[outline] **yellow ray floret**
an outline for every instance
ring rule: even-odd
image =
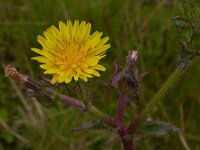
[[[99,64],[99,62],[102,58],[106,56],[105,53],[108,48],[110,48],[110,44],[106,44],[109,39],[108,37],[101,38],[102,32],[97,31],[90,35],[91,28],[91,24],[84,21],[83,20],[80,24],[79,21],[75,21],[73,25],[71,21],[67,21],[67,24],[60,21],[59,24],[59,28],[52,26],[45,31],[43,36],[38,36],[37,41],[42,45],[42,49],[34,48],[30,49],[40,55],[32,58],[34,60],[36,60],[41,63],[40,67],[45,70],[43,74],[52,74],[53,76],[51,83],[54,84],[57,82],[61,83],[62,82],[68,83],[73,80],[77,81],[79,78],[87,82],[88,78],[95,76],[99,77],[100,75],[98,71],[105,71],[106,69],[105,67]]]

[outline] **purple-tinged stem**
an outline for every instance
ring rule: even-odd
[[[120,92],[119,103],[118,104],[118,108],[116,122],[118,126],[122,126],[123,124],[124,118],[124,114],[126,106],[126,102],[127,104],[126,99],[126,95],[122,92]]]
[[[113,118],[110,116],[104,113],[95,107],[96,106],[91,105],[90,108],[90,110],[88,110],[99,118],[104,122],[112,127],[116,127],[116,124]],[[65,105],[69,105],[80,108],[83,110],[85,109],[85,106],[83,102],[74,98],[64,95],[60,95],[60,98]]]
[[[112,117],[105,113],[101,111],[97,108],[91,104],[90,107],[89,111],[100,119],[105,123],[112,127],[116,127],[116,123],[114,119]],[[82,101],[72,97],[65,95],[60,94],[58,95],[60,99],[65,105],[69,106],[73,106],[79,108],[84,111],[85,110],[85,106],[83,102]],[[56,95],[55,91],[49,91],[48,93],[51,95]]]
[[[124,150],[134,150],[133,136],[129,134],[128,135],[127,129],[127,127],[126,129],[123,125],[118,131],[119,136],[120,135],[122,143],[123,143]]]
[[[83,102],[72,97],[70,97],[66,95],[59,94],[59,96],[62,101],[65,105],[68,105],[80,108],[83,110],[85,107],[84,103]]]

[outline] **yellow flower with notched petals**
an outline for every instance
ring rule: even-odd
[[[54,26],[52,26],[44,32],[44,37],[38,35],[37,41],[42,45],[42,49],[32,48],[31,50],[41,55],[31,59],[36,60],[41,63],[40,67],[45,70],[43,74],[52,74],[53,76],[51,83],[53,84],[57,82],[61,83],[62,82],[68,83],[74,79],[76,82],[79,78],[87,82],[88,78],[95,76],[99,77],[100,75],[97,70],[105,71],[106,69],[105,67],[99,64],[100,59],[106,56],[105,53],[108,48],[110,48],[110,44],[105,43],[110,39],[107,37],[101,38],[102,32],[97,31],[90,35],[91,28],[91,24],[84,21],[83,20],[80,24],[79,21],[75,21],[73,25],[71,21],[67,21],[66,24],[61,21],[59,24],[59,29]]]

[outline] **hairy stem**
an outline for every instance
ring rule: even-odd
[[[178,79],[182,72],[180,68],[176,68],[167,81],[166,81],[162,87],[155,95],[150,101],[147,105],[146,107],[136,119],[134,119],[134,121],[130,123],[129,127],[128,128],[128,133],[133,133],[140,124],[145,118],[147,115],[148,114],[151,112],[154,107],[161,99],[166,93],[168,90],[177,79]]]

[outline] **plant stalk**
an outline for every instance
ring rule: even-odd
[[[122,143],[123,143],[124,150],[134,150],[133,136],[129,134],[128,134],[127,130],[128,131],[126,127],[122,126],[118,131],[119,136],[120,135]]]
[[[89,111],[90,112],[96,116],[100,119],[105,123],[112,127],[116,127],[116,125],[115,121],[112,117],[105,113],[101,111],[93,105],[91,103]],[[60,96],[60,98],[65,105],[68,105],[80,108],[83,110],[85,110],[85,106],[83,102],[77,99],[64,95],[60,95],[62,94],[58,95]]]
[[[126,106],[127,101],[126,98],[126,94],[125,96],[124,92],[120,92],[120,94],[118,108],[116,120],[116,122],[119,127],[123,125],[124,118],[124,114]]]

